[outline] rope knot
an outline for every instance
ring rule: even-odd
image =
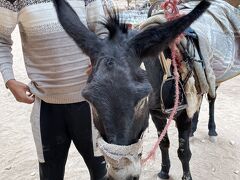
[[[177,8],[177,4],[179,4],[179,0],[167,0],[161,4],[161,6],[164,11],[165,16],[167,19],[168,20],[172,20],[177,18],[181,16],[179,13],[179,9]]]

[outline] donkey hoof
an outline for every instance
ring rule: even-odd
[[[217,137],[215,136],[209,136],[209,138],[210,142],[215,143],[216,143],[217,139]]]
[[[169,179],[169,177],[168,173],[167,173],[163,171],[162,170],[159,174],[158,172],[158,177],[161,179]]]
[[[218,136],[217,132],[215,131],[209,131],[208,134],[210,136]]]
[[[184,174],[182,178],[182,180],[192,180],[191,174],[189,172],[188,174]]]

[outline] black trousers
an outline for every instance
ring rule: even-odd
[[[44,162],[39,162],[40,180],[63,180],[64,176],[65,166],[71,141],[72,141],[80,154],[83,158],[88,168],[90,174],[91,180],[98,180],[103,179],[106,174],[106,164],[103,157],[94,157],[93,146],[92,141],[91,120],[91,116],[89,104],[87,102],[83,102],[71,104],[49,104],[45,102],[41,101],[40,110],[40,132],[42,147],[42,151]]]

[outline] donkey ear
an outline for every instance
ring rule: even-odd
[[[129,41],[130,46],[140,58],[151,57],[156,56],[158,55],[160,51],[162,51],[172,42],[187,28],[197,19],[201,16],[210,5],[210,3],[206,0],[202,0],[189,14],[172,21],[167,22],[150,28],[144,31],[137,35],[132,39]]]
[[[53,0],[59,20],[64,29],[67,33],[76,43],[82,50],[85,54],[89,56],[91,59],[92,64],[95,64],[94,59],[96,59],[97,53],[98,55],[99,48],[95,48],[98,47],[102,47],[101,44],[101,40],[98,38],[96,34],[88,30],[86,26],[81,22],[77,14],[76,13],[68,3],[64,0]]]

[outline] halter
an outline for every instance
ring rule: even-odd
[[[141,157],[143,149],[142,147],[143,141],[143,134],[138,141],[139,142],[129,145],[120,145],[110,144],[106,142],[103,138],[99,136],[97,140],[97,143],[100,150],[104,156],[106,161],[112,166],[115,168],[124,168],[126,165],[126,161],[135,162]]]

